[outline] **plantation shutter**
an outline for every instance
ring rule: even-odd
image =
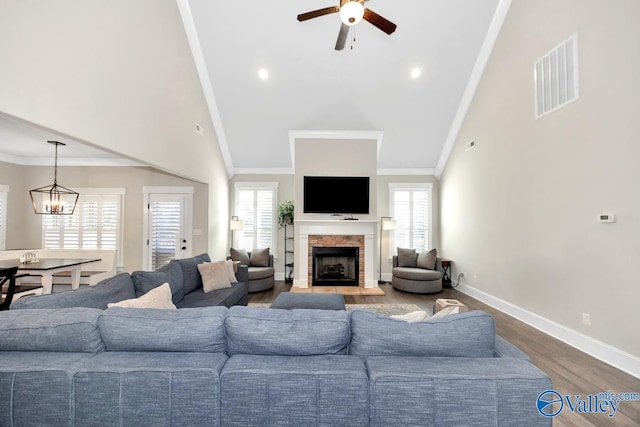
[[[182,216],[183,206],[180,198],[172,197],[154,197],[150,204],[150,217],[151,227],[150,240],[152,269],[155,270],[167,264],[176,257],[176,249],[180,243],[182,231]]]
[[[118,250],[120,242],[118,237],[120,233],[121,220],[120,215],[121,210],[122,196],[109,194],[101,195],[81,195],[73,215],[69,216],[43,215],[43,247],[47,249],[101,249]]]
[[[396,223],[397,228],[393,233],[393,250],[395,254],[397,247],[410,248],[415,249],[419,252],[430,249],[430,242],[431,188],[427,186],[418,184],[414,184],[403,188],[400,184],[390,185],[392,205],[391,208],[392,216]]]
[[[249,251],[256,248],[271,248],[273,252],[275,243],[274,239],[275,209],[275,198],[276,196],[274,188],[262,188],[242,187],[237,189],[236,194],[236,211],[237,215],[243,222],[243,230],[234,232],[235,246]]]

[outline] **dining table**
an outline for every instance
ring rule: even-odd
[[[101,258],[42,258],[37,260],[29,262],[22,262],[18,259],[0,260],[0,269],[5,268],[17,267],[17,272],[16,277],[31,276],[40,276],[43,289],[43,294],[48,294],[52,292],[53,279],[53,275],[60,272],[71,271],[71,289],[79,289],[81,273],[81,265],[101,261]]]

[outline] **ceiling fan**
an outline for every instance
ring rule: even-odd
[[[395,32],[397,25],[369,9],[364,7],[364,2],[369,0],[340,0],[340,6],[333,6],[305,13],[299,14],[297,18],[300,22],[326,15],[339,12],[342,23],[339,32],[335,47],[336,51],[344,48],[349,30],[353,26],[357,24],[363,19],[367,21],[389,35]]]

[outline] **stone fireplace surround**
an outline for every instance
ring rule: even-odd
[[[311,252],[313,246],[329,247],[334,246],[358,246],[360,250],[360,263],[359,286],[366,288],[377,288],[377,280],[375,276],[375,258],[376,250],[374,244],[378,224],[377,220],[295,220],[295,235],[296,243],[294,280],[293,285],[302,288],[311,287]]]

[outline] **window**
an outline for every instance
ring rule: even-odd
[[[256,248],[271,248],[271,253],[276,254],[276,205],[278,184],[274,182],[268,183],[235,183],[235,213],[243,223],[243,230],[233,231],[233,247],[249,250]]]
[[[8,194],[9,190],[9,186],[5,185],[0,185],[0,250],[6,250],[6,226],[7,204]]]
[[[389,187],[390,201],[390,214],[395,221],[397,228],[392,234],[391,246],[395,255],[397,247],[412,248],[419,252],[431,249],[432,183],[390,183]]]
[[[42,247],[46,249],[99,249],[116,250],[118,266],[122,266],[122,216],[124,189],[84,188],[86,189],[76,189],[80,194],[76,208],[73,215],[42,215]]]

